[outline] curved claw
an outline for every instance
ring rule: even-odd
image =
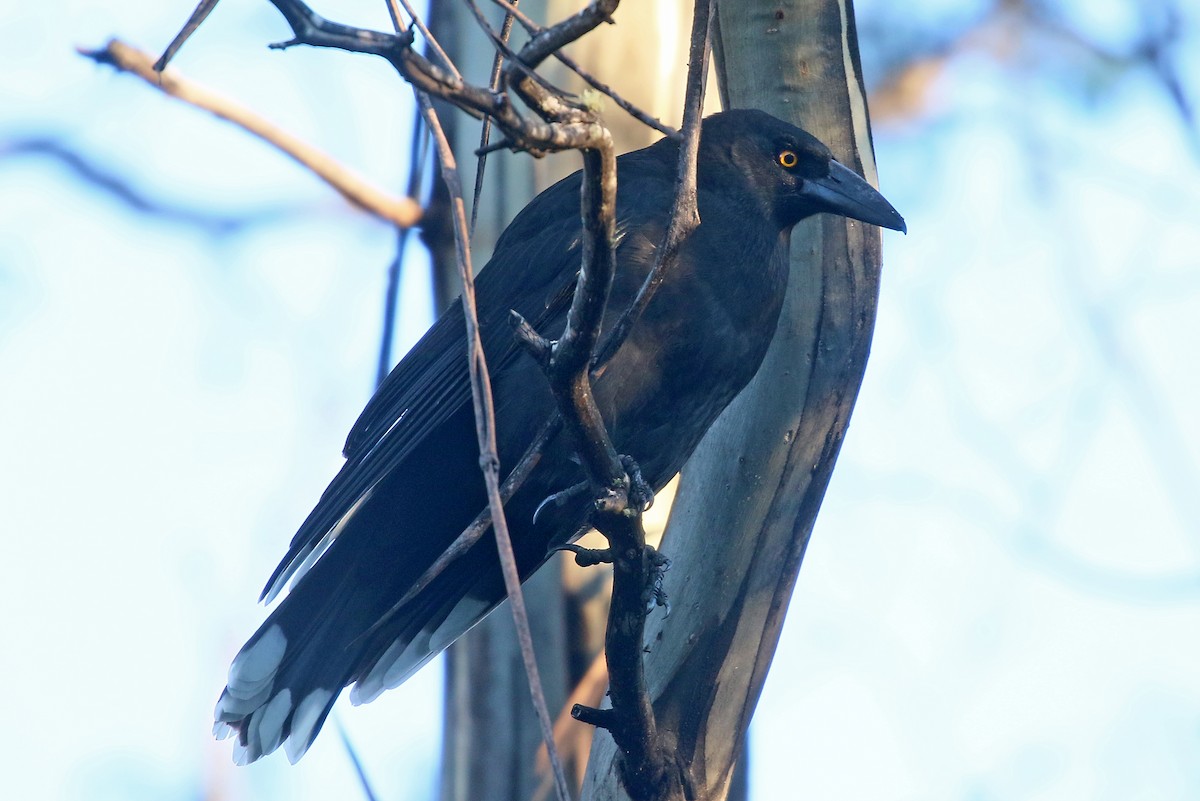
[[[551,504],[556,508],[560,508],[568,503],[569,501],[578,496],[588,489],[588,482],[581,482],[577,484],[553,494],[544,499],[538,506],[533,514],[532,521],[535,526],[538,523],[539,517],[544,509]]]

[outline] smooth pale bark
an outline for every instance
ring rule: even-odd
[[[666,585],[675,610],[667,621],[655,614],[647,630],[647,674],[661,732],[673,737],[672,747],[697,799],[724,799],[739,749],[770,665],[803,555],[845,431],[866,365],[879,290],[880,234],[877,228],[823,214],[798,226],[794,231],[788,297],[776,337],[757,377],[719,420],[686,467],[662,549],[674,560]],[[731,0],[719,3],[716,61],[725,106],[760,108],[804,127],[830,146],[838,159],[876,181],[849,0],[810,0],[759,2]],[[626,798],[617,779],[615,746],[606,734],[595,738],[583,796],[591,801]]]

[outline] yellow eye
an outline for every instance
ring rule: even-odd
[[[778,154],[777,159],[778,163],[785,168],[791,169],[797,166],[798,162],[798,156],[793,150],[783,150]]]

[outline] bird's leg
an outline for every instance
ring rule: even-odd
[[[671,560],[649,544],[643,546],[647,564],[647,580],[643,598],[647,615],[657,607],[664,607],[666,616],[669,616],[671,608],[668,596],[663,586],[665,574],[671,567]],[[600,549],[588,548],[572,543],[567,543],[551,549],[555,551],[569,551],[574,554],[575,563],[583,568],[601,564],[613,564],[614,558],[611,548]]]
[[[651,545],[643,544],[646,562],[646,585],[642,595],[647,615],[659,606],[664,607],[666,615],[670,615],[670,603],[663,585],[666,571],[670,568],[672,561]],[[652,507],[654,500],[653,488],[645,481],[637,461],[628,455],[621,455],[621,462],[629,478],[629,486],[627,492],[628,507],[625,514],[640,514]]]
[[[620,455],[621,462],[629,479],[629,487],[627,493],[627,500],[630,507],[636,509],[639,514],[651,508],[654,501],[654,493],[652,487],[646,482],[636,461],[630,455]]]
[[[641,549],[644,581],[641,596],[646,615],[656,607],[664,607],[668,616],[671,612],[667,594],[663,586],[665,575],[671,564],[670,560],[651,545],[646,544],[641,524],[641,514],[653,505],[654,495],[653,489],[645,479],[636,460],[628,455],[620,455],[620,462],[628,477],[624,488],[624,509],[607,509],[617,513],[617,517],[625,522],[616,527],[636,536],[629,543],[628,559],[637,560],[637,549]],[[610,548],[601,550],[588,549],[573,545],[564,548],[575,553],[576,562],[582,566],[588,566],[600,563],[614,563],[613,538],[617,531],[606,527],[597,520],[597,527],[610,539]],[[612,500],[612,492],[596,500],[597,512],[605,511],[605,505]]]

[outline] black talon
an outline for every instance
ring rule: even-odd
[[[564,506],[574,498],[580,495],[588,489],[588,482],[581,482],[577,484],[553,494],[544,499],[538,506],[533,515],[532,522],[536,525],[540,515],[544,508],[549,504],[553,504],[556,508],[560,508]]]

